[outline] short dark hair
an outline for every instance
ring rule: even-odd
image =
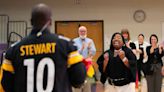
[[[141,36],[144,38],[144,35],[143,34],[139,34],[138,37]]]
[[[156,34],[152,34],[149,39],[150,44],[153,44],[151,42],[151,38],[154,37],[157,39],[157,43],[158,42],[158,38]]]
[[[32,10],[31,18],[31,22],[32,26],[39,27],[43,27],[41,26],[45,25],[46,22],[51,19],[51,15],[52,16],[50,8],[46,5],[44,4],[39,4],[35,6],[34,7]]]

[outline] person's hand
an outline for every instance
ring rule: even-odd
[[[85,42],[82,42],[81,52],[82,51],[83,51],[85,47]]]
[[[107,51],[104,55],[104,61],[109,61],[109,55]]]
[[[130,46],[130,42],[128,42],[124,44],[129,48],[132,48]]]
[[[161,54],[163,50],[163,46],[161,45],[159,45],[159,54]]]
[[[122,50],[118,52],[120,53],[118,54],[121,60],[124,59],[125,55],[125,52]]]
[[[150,49],[150,53],[153,53],[154,52],[154,48],[153,45]]]
[[[92,62],[92,58],[89,57],[85,59],[87,62]]]
[[[136,49],[136,52],[142,54],[143,53],[141,49]]]
[[[107,51],[104,55],[104,59],[103,66],[103,70],[105,73],[105,70],[109,60],[109,55]]]
[[[91,46],[92,42],[89,42],[87,46],[88,50],[88,57],[94,58],[93,57],[91,49]]]
[[[164,75],[164,66],[162,66],[161,73],[163,77]]]
[[[164,41],[161,41],[163,42],[159,44],[162,50],[164,50]]]
[[[119,56],[121,60],[122,60],[125,65],[125,66],[129,67],[129,63],[127,58],[125,57],[125,53],[122,49],[119,53]]]
[[[89,42],[88,45],[88,49],[92,48],[91,47],[92,42]]]
[[[163,49],[163,46],[161,45],[159,45],[159,49]]]

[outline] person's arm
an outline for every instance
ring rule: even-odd
[[[83,84],[85,80],[86,76],[86,69],[84,63],[82,63],[83,58],[82,57],[78,52],[73,52],[73,53],[70,57],[69,55],[68,64],[68,69],[69,79],[71,83],[72,86],[77,87],[81,87]]]
[[[122,61],[125,65],[125,66],[129,68],[129,61],[127,57],[126,58],[125,53],[122,49],[120,52],[119,50],[119,56]],[[130,54],[130,53],[129,52],[129,54]]]
[[[147,46],[146,44],[143,48],[143,63],[146,63],[148,59],[148,56],[146,50]]]
[[[143,54],[144,52],[143,56],[144,54],[143,59],[143,63],[146,63],[148,59],[148,56],[145,50],[144,50]]]
[[[163,46],[161,45],[159,45],[158,49],[159,47],[159,58],[163,59],[162,58],[164,55],[164,53]],[[161,72],[162,76],[164,76],[164,66],[162,61],[161,61],[162,65]]]
[[[99,56],[97,60],[98,68],[101,74],[102,72],[103,74],[103,68],[104,58],[104,54],[103,54]]]
[[[140,56],[139,49],[139,45],[138,41],[133,42],[135,43],[136,49],[136,56],[137,60],[138,60]]]
[[[76,38],[71,41],[76,45],[76,46],[79,53],[82,54],[84,48],[84,44],[83,43],[80,49],[80,43],[79,38]]]
[[[85,47],[85,43],[83,41],[82,44],[81,48],[78,47],[78,50],[80,54],[82,54]]]
[[[107,51],[104,55],[104,59],[103,66],[103,72],[107,71],[106,70],[107,65],[109,61],[109,53]]]
[[[15,55],[15,50],[13,45],[12,47],[10,47],[7,51],[5,55],[5,59],[3,60],[0,72],[0,84],[1,88],[5,91],[3,92],[13,92],[14,86],[13,87],[14,83],[14,68],[12,63],[14,59]]]
[[[124,63],[130,70],[133,76],[134,80],[136,79],[136,68],[137,62],[136,57],[133,52],[129,49],[128,48],[124,50],[126,59],[123,58],[122,60]]]
[[[130,46],[132,51],[136,56],[136,45],[132,42],[131,41]]]
[[[150,46],[149,45],[146,49],[146,52],[149,57],[153,57],[154,51],[154,49]]]
[[[159,48],[159,56],[161,59],[164,55],[164,53],[163,48],[160,44],[158,48]]]
[[[134,54],[130,49],[127,48],[127,49],[125,49],[125,57],[126,57],[126,59],[122,59],[126,63],[128,61],[129,67],[131,67],[132,66],[133,67],[133,66],[136,66],[136,57]],[[126,60],[126,59],[128,59]],[[124,60],[125,60],[125,61]]]
[[[77,46],[76,48],[72,43],[68,43],[68,51],[69,49],[68,53],[69,51],[68,59],[67,64],[68,62],[68,72],[69,78],[71,85],[77,88],[81,87],[83,84],[85,80],[86,76],[86,68],[83,62],[81,61],[83,61],[83,57],[81,56],[77,50]]]
[[[0,91],[3,92],[3,91],[6,92],[12,92],[13,91],[14,79],[14,69],[10,60],[5,59],[2,64],[0,74],[0,80],[1,84],[0,85],[1,87]]]
[[[89,57],[92,57],[96,54],[96,50],[95,45],[92,39],[88,44],[89,53]]]
[[[98,68],[101,74],[100,80],[102,84],[103,83],[104,84],[107,79],[107,76],[105,72],[106,67],[104,66],[105,64],[104,54],[110,51],[108,50],[104,52],[97,60]]]

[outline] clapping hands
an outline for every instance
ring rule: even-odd
[[[103,71],[105,71],[107,65],[109,60],[109,55],[107,51],[104,55],[104,59],[103,66]]]

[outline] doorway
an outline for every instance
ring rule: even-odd
[[[88,30],[87,33],[87,37],[91,38],[94,42],[96,47],[96,54],[93,59],[95,60],[93,61],[97,61],[98,57],[102,54],[104,50],[104,46],[103,43],[104,45],[103,25],[103,20],[94,20],[96,21],[92,20],[94,21],[55,21],[55,33],[64,35],[65,36],[72,39],[78,37],[78,30],[79,26],[86,26]],[[96,68],[96,65],[95,66]]]

